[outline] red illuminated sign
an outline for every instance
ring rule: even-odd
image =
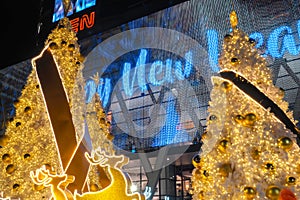
[[[95,18],[95,11],[91,12],[88,16],[88,14],[85,14],[80,17],[75,18],[71,20],[70,20],[72,27],[75,32],[78,32],[84,30],[86,28],[92,28],[94,26]]]

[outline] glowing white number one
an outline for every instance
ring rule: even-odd
[[[146,200],[148,200],[151,196],[151,189],[152,191],[151,187],[148,186],[147,185],[143,194],[145,195]]]

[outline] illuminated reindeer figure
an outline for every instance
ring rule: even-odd
[[[72,200],[74,199],[72,193],[65,188],[71,183],[74,182],[75,178],[76,177],[64,174],[62,175],[53,174],[44,166],[39,169],[36,170],[36,175],[32,170],[30,173],[31,178],[35,184],[39,185],[43,185],[46,187],[51,187],[52,199],[57,200]]]
[[[144,196],[138,193],[127,194],[128,184],[126,177],[120,168],[129,161],[123,157],[125,156],[109,156],[105,154],[106,153],[99,148],[92,152],[90,157],[88,153],[85,154],[86,157],[92,165],[99,165],[102,167],[107,167],[109,175],[111,178],[111,183],[105,188],[99,191],[86,193],[82,195],[75,193],[75,199],[78,200],[115,200],[119,199],[126,200],[145,200]]]

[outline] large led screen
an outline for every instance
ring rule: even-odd
[[[222,48],[223,37],[230,32],[229,14],[234,8],[238,15],[240,28],[256,41],[256,47],[267,60],[274,71],[274,82],[286,91],[286,99],[290,104],[291,110],[299,105],[299,76],[300,70],[297,66],[300,52],[299,43],[300,18],[299,3],[290,1],[236,1],[233,5],[230,1],[212,0],[201,1],[191,0],[129,22],[81,41],[82,46],[86,55],[84,74],[86,81],[86,103],[90,102],[92,97],[96,92],[100,95],[103,106],[112,119],[112,127],[115,143],[118,147],[135,151],[151,149],[162,146],[171,145],[191,144],[198,141],[206,126],[207,108],[210,98],[211,76],[216,75],[219,69],[218,58]],[[281,63],[288,65],[288,70],[283,68]],[[95,82],[95,77],[100,77],[100,82]]]

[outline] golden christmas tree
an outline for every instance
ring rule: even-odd
[[[27,80],[27,82],[18,101],[14,103],[16,114],[13,120],[7,126],[5,134],[1,138],[1,147],[0,152],[2,159],[0,163],[1,172],[0,173],[0,192],[2,192],[4,197],[18,198],[23,199],[49,199],[51,196],[50,188],[44,188],[33,183],[29,174],[32,171],[45,165],[59,173],[63,171],[57,150],[55,138],[53,137],[51,125],[47,113],[47,109],[45,105],[43,96],[37,74],[36,68],[33,69]],[[55,30],[50,34],[46,43],[50,47],[59,66],[64,66],[59,69],[62,81],[70,103],[70,109],[74,112],[84,109],[83,105],[78,105],[82,97],[80,87],[84,86],[83,79],[77,75],[82,68],[82,59],[77,42],[76,34],[70,30],[70,25],[67,19],[63,19]],[[77,123],[75,126],[78,130],[83,128],[83,124]],[[77,81],[77,86],[75,86],[75,81]],[[77,122],[82,120],[75,119]],[[75,96],[74,92],[78,93]]]
[[[230,20],[232,28],[232,32],[224,37],[223,50],[219,59],[221,69],[218,76],[212,76],[213,87],[208,110],[210,114],[207,119],[207,128],[205,133],[202,137],[203,144],[200,153],[192,159],[194,167],[192,179],[193,199],[202,199],[209,200],[224,199],[228,200],[253,199],[257,200],[268,199],[274,200],[285,199],[289,194],[291,199],[300,198],[300,149],[296,142],[299,131],[296,127],[292,112],[288,112],[288,103],[283,100],[284,92],[272,83],[272,73],[268,67],[265,58],[260,55],[255,47],[255,41],[237,27],[238,23],[236,12],[230,13]]]
[[[116,155],[112,143],[113,137],[110,132],[110,124],[102,107],[99,96],[95,95],[92,103],[86,105],[84,91],[85,82],[82,75],[83,61],[76,35],[68,18],[62,18],[56,27],[50,34],[40,55],[32,60],[33,69],[19,99],[15,104],[16,114],[14,118],[7,126],[5,134],[0,139],[1,170],[0,175],[0,198],[10,199],[33,200],[49,199],[58,200],[93,199],[109,199],[112,195],[121,199],[136,200],[144,199],[143,195],[136,193],[127,193],[131,182],[121,170],[122,166],[128,163],[128,159],[122,155]]]

